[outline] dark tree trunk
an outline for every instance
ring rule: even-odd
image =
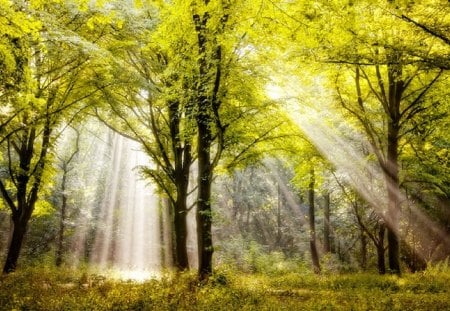
[[[391,273],[400,274],[400,254],[399,231],[400,205],[399,165],[398,150],[401,113],[400,110],[402,95],[405,89],[405,84],[402,78],[402,67],[399,61],[401,57],[401,53],[395,51],[391,56],[393,63],[388,66],[388,79],[389,83],[388,94],[388,103],[387,107],[388,113],[387,140],[387,152],[386,161],[384,164],[384,171],[388,195],[388,210],[386,222],[388,233],[388,247],[389,267]]]
[[[378,136],[371,127],[366,124],[371,122],[367,117],[363,117],[363,125],[371,138],[371,142],[374,147],[375,154],[382,169],[384,174],[387,190],[387,212],[382,215],[388,232],[388,248],[389,266],[391,273],[400,274],[400,250],[399,235],[400,205],[399,168],[399,152],[398,147],[400,135],[400,130],[403,123],[402,118],[409,118],[422,110],[415,107],[428,89],[426,88],[405,110],[401,111],[401,104],[404,92],[409,83],[405,83],[403,79],[402,66],[402,52],[391,50],[387,56],[388,60],[387,71],[388,88],[386,93],[385,81],[382,76],[379,65],[375,66],[380,91],[377,95],[386,115],[387,123],[386,143],[382,145],[373,138]],[[358,97],[358,103],[362,114],[366,113],[364,106],[364,101],[360,86],[360,73],[359,66],[356,70],[356,89]],[[383,154],[384,148],[386,146],[386,154]],[[410,112],[405,114],[410,108]],[[428,86],[431,86],[434,81]]]
[[[50,140],[51,130],[49,120],[47,120],[42,133],[42,143],[40,152],[37,158],[37,162],[33,171],[34,180],[30,188],[30,177],[31,163],[35,152],[34,147],[36,136],[36,128],[29,128],[23,135],[20,142],[20,148],[18,148],[19,164],[20,168],[16,174],[16,200],[16,204],[6,189],[2,181],[0,179],[0,190],[3,197],[10,208],[12,216],[13,230],[10,243],[7,254],[5,264],[3,269],[3,273],[9,273],[15,271],[25,235],[27,230],[28,223],[34,210],[35,204],[38,199],[38,194],[41,184],[41,180],[45,165],[46,158],[50,144]],[[15,174],[11,170],[10,174]],[[28,187],[31,190],[27,191]]]
[[[60,267],[63,261],[64,245],[65,224],[66,218],[67,199],[67,196],[65,192],[66,188],[67,169],[64,165],[63,170],[63,175],[61,188],[62,194],[62,201],[60,215],[59,223],[58,242],[55,261],[56,266]]]
[[[174,178],[176,189],[176,198],[172,200],[173,208],[174,256],[174,260],[176,268],[181,271],[189,269],[189,262],[187,248],[187,216],[188,210],[187,205],[189,181],[189,171],[192,163],[191,146],[189,141],[185,139],[184,144],[180,136],[181,122],[181,110],[179,101],[170,101],[169,108],[170,129],[172,140],[172,149],[174,153]],[[187,117],[190,118],[191,103],[189,103],[189,107],[186,112]]]
[[[220,125],[219,114],[220,101],[218,95],[221,78],[221,71],[220,67],[221,59],[221,47],[214,38],[211,43],[214,45],[213,59],[209,58],[208,51],[208,31],[207,26],[210,16],[208,12],[200,14],[193,14],[193,20],[198,41],[197,43],[198,53],[198,65],[199,73],[197,87],[197,105],[196,118],[198,139],[197,144],[198,168],[197,211],[196,215],[197,225],[198,259],[198,274],[200,280],[206,280],[212,273],[212,262],[213,250],[212,231],[211,188],[214,167],[216,162],[211,160],[211,149],[213,141],[213,128],[215,128],[218,142],[216,146],[219,147],[213,160],[217,160],[220,156],[223,143],[222,129]],[[216,69],[215,74],[211,75],[212,68]],[[205,0],[205,5],[209,2]]]
[[[386,182],[388,193],[388,217],[387,221],[388,225],[388,248],[389,268],[391,273],[400,274],[400,257],[399,228],[400,206],[400,202],[399,197],[400,193],[398,165],[398,126],[392,122],[389,122],[388,127],[388,143],[386,171],[385,173],[386,177]]]
[[[187,198],[186,195],[181,195],[178,193],[179,196],[176,203],[176,208],[175,208],[173,217],[174,217],[175,253],[175,264],[178,270],[182,271],[189,269],[189,263],[187,249],[187,213],[186,202]]]
[[[330,195],[331,194],[327,193],[324,198],[325,199],[324,206],[324,244],[323,248],[325,253],[330,253],[331,251],[331,234],[330,213]]]
[[[219,110],[222,102],[220,94],[222,74],[222,48],[218,40],[219,34],[223,33],[228,16],[225,12],[218,23],[212,30],[209,24],[210,20],[210,12],[203,12],[199,14],[193,14],[192,18],[197,36],[198,62],[198,72],[196,88],[196,117],[198,141],[197,140],[198,174],[197,227],[199,274],[200,280],[207,279],[212,272],[212,264],[213,246],[212,237],[211,186],[213,178],[213,171],[220,158],[224,144],[224,137],[225,127],[221,123]],[[214,156],[212,156],[211,148],[214,141],[216,142]],[[209,0],[203,0],[204,4],[208,6]],[[223,10],[226,11],[227,4],[223,3]]]
[[[210,101],[207,96],[207,64],[205,52],[206,52],[206,37],[204,32],[208,18],[207,13],[201,18],[198,16],[194,17],[196,24],[198,36],[199,54],[201,56],[199,60],[200,74],[200,83],[198,91],[198,109],[196,117],[198,132],[197,155],[198,153],[198,185],[197,212],[196,216],[197,224],[198,260],[199,267],[198,268],[199,278],[202,280],[207,279],[212,272],[212,261],[213,249],[211,229],[212,225],[211,198],[212,167],[211,162],[212,128],[213,122],[211,112],[212,106]]]
[[[384,225],[380,225],[380,227],[378,231],[378,242],[376,245],[377,255],[377,259],[378,273],[382,275],[386,273],[385,262],[385,245],[384,247],[385,230],[386,230]]]
[[[27,226],[28,220],[14,219],[13,217],[12,225],[13,223],[12,234],[5,264],[3,269],[3,273],[7,274],[15,271],[17,266],[17,262],[19,257],[25,235],[27,230]]]
[[[198,190],[197,213],[197,229],[198,249],[199,271],[200,279],[206,279],[212,272],[212,262],[213,248],[211,232],[212,221],[211,204],[210,200],[211,196],[211,176],[212,176],[210,159],[211,137],[211,133],[209,127],[210,123],[200,116],[198,122]]]
[[[315,208],[314,197],[315,177],[315,173],[313,168],[310,173],[310,180],[308,192],[309,214],[310,238],[310,246],[313,268],[315,273],[320,273],[320,268],[319,257],[316,243],[315,220]]]

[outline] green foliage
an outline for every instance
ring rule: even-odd
[[[307,273],[309,273],[307,265],[301,258],[286,258],[286,255],[278,251],[267,252],[263,250],[262,246],[252,240],[249,244],[248,249],[244,250],[243,257],[243,265],[239,267],[245,271],[257,273],[262,273],[268,275],[282,275],[289,272],[300,271]]]
[[[193,273],[181,273],[139,283],[115,281],[87,271],[61,270],[42,267],[25,270],[0,278],[0,306],[6,310],[180,310],[362,310],[447,310],[450,306],[450,270],[446,269],[427,271],[420,274],[405,275],[401,278],[394,276],[381,276],[369,274],[349,274],[329,276],[321,276],[293,272],[275,276],[265,276],[258,274],[241,274],[229,269],[220,270],[204,283],[200,284]]]

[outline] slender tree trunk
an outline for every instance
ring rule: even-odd
[[[330,213],[330,195],[331,194],[327,193],[324,198],[325,199],[324,208],[324,252],[326,253],[330,253],[331,251],[331,234]]]
[[[361,227],[360,229],[360,234],[361,252],[361,260],[360,265],[361,263],[361,267],[364,271],[367,267],[367,243],[368,245],[367,237],[363,229]]]
[[[277,233],[276,244],[275,246],[280,249],[282,249],[281,241],[282,239],[282,230],[281,213],[282,201],[282,197],[281,188],[279,184],[278,185],[277,190],[278,194],[277,201]]]
[[[309,214],[310,236],[310,246],[313,268],[315,273],[320,273],[320,268],[319,257],[316,243],[315,220],[315,208],[314,197],[315,177],[315,173],[313,168],[310,173],[310,180],[308,192]]]
[[[58,238],[58,243],[55,262],[56,266],[60,267],[63,261],[63,250],[64,240],[65,226],[66,216],[67,200],[67,196],[65,192],[66,188],[67,168],[63,166],[63,175],[61,188],[62,194],[62,201],[60,215]]]
[[[384,244],[385,232],[386,229],[384,225],[380,225],[380,227],[378,231],[378,242],[376,245],[377,255],[377,259],[378,273],[382,275],[386,273],[385,262],[385,248]]]
[[[388,193],[388,250],[389,266],[391,273],[400,274],[400,257],[399,228],[400,206],[399,197],[400,191],[399,180],[398,157],[398,127],[393,122],[389,122],[388,127],[388,140],[386,172],[386,181]]]

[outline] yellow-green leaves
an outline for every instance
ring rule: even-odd
[[[47,201],[43,200],[39,200],[36,204],[33,214],[35,217],[39,217],[46,216],[50,215],[55,212],[55,210],[53,206]]]

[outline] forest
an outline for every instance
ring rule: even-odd
[[[450,310],[450,113],[450,1],[441,0],[0,0],[0,256],[3,272],[0,278],[0,310]]]

